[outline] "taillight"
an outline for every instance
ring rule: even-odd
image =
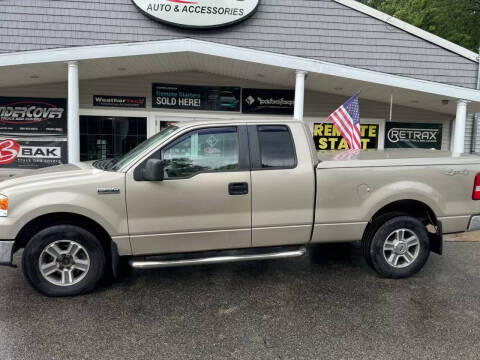
[[[475,200],[480,200],[480,174],[477,174],[475,178],[474,186],[473,191],[472,199]]]

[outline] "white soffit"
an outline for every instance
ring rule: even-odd
[[[412,34],[429,42],[439,46],[475,62],[479,62],[479,56],[478,54],[463,47],[433,34],[401,20],[363,4],[355,0],[333,0],[336,2],[368,15],[385,22],[400,29]]]
[[[76,61],[97,60],[108,61],[109,59],[113,62],[122,58],[149,55],[188,53],[200,54],[293,70],[302,70],[312,73],[327,75],[395,88],[409,90],[441,96],[458,98],[480,103],[480,91],[472,89],[395,75],[310,59],[209,42],[192,39],[178,39],[176,40],[101,45],[86,47],[78,47],[0,54],[0,73],[24,65],[62,63],[69,61]],[[80,73],[82,68],[80,63]]]

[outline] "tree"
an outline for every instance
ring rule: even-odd
[[[471,50],[477,52],[480,45],[480,0],[359,0],[361,2],[425,30],[458,44]]]

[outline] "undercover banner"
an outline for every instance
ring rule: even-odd
[[[441,150],[442,144],[442,124],[420,123],[411,123],[389,122],[386,123],[385,140],[385,148],[417,148]]]
[[[171,109],[192,110],[229,111],[236,112],[240,112],[240,87],[212,87],[154,83],[152,86],[152,107],[157,108]]]
[[[11,138],[7,137],[0,137],[0,168],[14,168],[35,169],[62,164],[68,162],[67,153],[67,141],[63,139],[56,140]]]
[[[2,97],[0,97],[0,133],[39,134],[49,134],[62,135],[67,133],[67,106],[66,99],[40,98]]]

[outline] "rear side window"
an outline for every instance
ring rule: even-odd
[[[285,126],[273,126],[270,125],[266,126],[258,126],[257,129],[259,144],[261,167],[265,169],[286,168],[294,168],[296,165],[296,159],[294,145],[289,129]]]

